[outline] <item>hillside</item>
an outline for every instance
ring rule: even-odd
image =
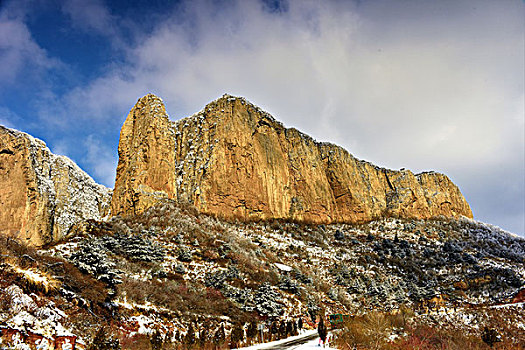
[[[303,321],[305,327],[319,312],[364,315],[374,310],[389,314],[404,307],[414,311],[413,322],[448,328],[479,338],[481,329],[486,326],[501,328],[497,321],[504,317],[509,326],[502,335],[509,344],[521,344],[525,336],[523,300],[525,240],[496,228],[470,220],[413,220],[383,219],[360,225],[305,225],[275,221],[264,223],[231,223],[198,213],[193,207],[183,207],[167,199],[159,205],[131,218],[114,217],[104,222],[91,221],[75,226],[71,238],[39,251],[24,248],[13,241],[3,242],[1,279],[2,327],[25,334],[43,334],[50,338],[57,335],[75,335],[79,344],[115,340],[124,348],[150,348],[160,339],[168,349],[191,342],[228,345],[230,333],[243,324],[247,332],[251,324],[264,324],[265,339],[269,339],[276,324]],[[226,337],[221,337],[222,326]]]

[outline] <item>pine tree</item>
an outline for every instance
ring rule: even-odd
[[[241,324],[237,324],[233,327],[230,338],[231,340],[231,348],[235,348],[239,347],[240,343],[244,338],[244,330]]]
[[[292,322],[290,319],[288,322],[287,320],[286,328],[286,332],[287,336],[291,336],[295,335],[293,333],[293,328],[294,328],[292,324]]]
[[[163,341],[162,335],[158,329],[156,329],[156,330],[153,334],[150,339],[152,350],[158,350],[162,349]]]
[[[202,349],[206,343],[208,339],[208,327],[205,326],[204,328],[200,330],[199,335],[199,345]]]
[[[281,339],[286,338],[286,322],[284,321],[283,320],[280,324],[279,330],[279,334]]]
[[[165,342],[168,343],[172,342],[172,341],[174,334],[172,329],[169,329],[166,334],[165,337]]]
[[[486,327],[484,327],[483,334],[482,332],[481,338],[484,342],[492,348],[495,343],[500,342],[501,342],[501,339],[497,331],[497,330]]]
[[[225,333],[224,326],[222,323],[219,328],[216,331],[213,338],[213,342],[215,346],[215,348],[219,348],[224,343],[225,339]]]
[[[257,323],[254,321],[252,321],[249,325],[247,329],[247,338],[250,343],[250,345],[255,338],[256,338],[257,334]]]
[[[273,321],[270,327],[271,338],[274,338],[269,340],[273,340],[277,338],[279,330],[277,321]]]
[[[184,339],[184,342],[187,347],[191,349],[194,345],[196,343],[195,332],[194,328],[193,323],[190,323],[187,333]]]
[[[87,349],[92,350],[116,350],[121,349],[120,344],[118,339],[114,339],[111,335],[106,327],[102,326],[98,331],[95,336],[93,340],[93,344]]]

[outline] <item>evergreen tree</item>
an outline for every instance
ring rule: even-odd
[[[102,326],[98,331],[95,336],[93,340],[93,344],[87,349],[92,350],[121,350],[120,344],[118,339],[114,339],[106,328],[106,327]]]
[[[286,323],[285,321],[281,321],[279,329],[279,334],[281,339],[286,338]]]
[[[215,348],[219,348],[224,342],[226,337],[225,334],[224,326],[222,323],[219,328],[216,331],[213,338],[213,341]]]
[[[244,338],[244,330],[241,324],[237,324],[233,327],[230,338],[231,340],[231,348],[238,348],[241,342]]]
[[[257,323],[254,321],[252,321],[249,325],[247,329],[247,338],[250,343],[250,345],[255,338],[256,338],[257,334]]]
[[[273,338],[269,340],[273,340],[276,339],[279,331],[278,325],[277,321],[273,321],[270,327],[271,338]]]
[[[481,338],[484,342],[492,348],[495,343],[500,342],[501,342],[501,338],[498,333],[497,330],[486,327],[484,327],[483,334],[482,332]]]
[[[169,329],[165,336],[165,342],[168,343],[172,342],[172,341],[174,334],[172,329]]]
[[[187,347],[191,349],[195,344],[196,343],[195,332],[194,328],[193,323],[190,323],[187,333],[184,339],[184,343]]]
[[[208,339],[208,327],[205,326],[204,328],[200,330],[199,335],[199,345],[202,349],[206,343]]]
[[[293,329],[292,322],[290,319],[288,322],[287,320],[286,328],[286,332],[287,336],[292,336],[293,334]]]
[[[152,350],[160,350],[162,349],[163,341],[162,335],[158,329],[156,329],[154,333],[152,335],[150,339]]]

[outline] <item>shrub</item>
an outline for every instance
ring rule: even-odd
[[[120,350],[120,344],[119,340],[112,335],[107,327],[102,326],[97,332],[93,339],[92,343],[88,348],[88,350]]]
[[[99,280],[106,283],[111,286],[121,283],[119,276],[122,272],[115,268],[115,264],[108,258],[106,249],[102,244],[95,239],[84,241],[79,245],[79,249],[71,255],[71,261],[83,272],[91,274]]]
[[[99,240],[104,247],[116,254],[122,255],[131,260],[136,261],[144,261],[148,262],[155,261],[162,261],[165,256],[165,250],[149,240],[136,235],[126,235],[118,233],[114,235],[102,237]]]
[[[181,246],[178,251],[178,259],[183,262],[191,262],[192,260],[192,255],[191,250],[186,247],[182,246]]]
[[[261,315],[274,316],[278,316],[283,313],[282,306],[278,301],[280,299],[280,295],[272,289],[271,285],[265,282],[260,286],[255,295],[254,300],[256,307],[257,312]]]
[[[185,337],[184,338],[184,344],[188,347],[186,348],[191,349],[193,348],[195,343],[196,343],[195,332],[195,330],[192,322],[190,324]]]
[[[225,340],[226,337],[224,328],[224,324],[221,323],[221,324],[217,330],[216,330],[214,335],[213,338],[213,343],[215,346],[216,347],[220,347],[224,344]]]

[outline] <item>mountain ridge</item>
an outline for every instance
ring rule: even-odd
[[[383,168],[355,157],[342,147],[330,143],[320,142],[294,128],[287,128],[270,114],[243,98],[226,94],[207,104],[200,112],[173,122],[168,119],[162,99],[152,94],[140,98],[130,112],[122,128],[115,190],[117,194],[112,201],[113,213],[126,215],[143,211],[155,202],[155,196],[163,196],[189,202],[205,213],[244,220],[286,219],[317,223],[348,222],[360,222],[384,216],[427,218],[443,215],[448,217],[473,216],[470,207],[457,187],[445,175],[435,172],[425,172],[414,174],[408,170],[398,171]],[[154,150],[164,149],[163,158],[156,155]],[[162,174],[157,170],[163,168]]]
[[[445,175],[432,172],[391,171],[357,159],[341,147],[319,142],[295,129],[288,129],[240,99],[220,99],[189,119],[170,122],[161,99],[150,95],[138,101],[123,125],[119,147],[119,165],[114,192],[96,183],[67,157],[53,155],[43,142],[16,130],[0,129],[0,343],[10,345],[74,344],[78,350],[98,347],[130,349],[230,348],[287,337],[302,327],[313,328],[322,315],[351,315],[352,324],[339,333],[340,344],[372,319],[386,320],[378,336],[385,340],[386,348],[411,348],[408,341],[422,332],[435,331],[431,341],[461,340],[468,349],[484,348],[485,334],[501,334],[505,344],[523,344],[524,334],[525,239],[488,224],[464,217],[413,218],[404,208],[419,210],[426,207],[408,206],[403,198],[424,200],[427,208],[448,198],[439,193],[458,189]],[[287,179],[303,178],[297,193],[312,194],[304,189],[317,189],[343,182],[345,165],[355,166],[346,172],[355,199],[377,189],[386,195],[383,202],[376,198],[371,204],[389,204],[393,218],[379,210],[380,217],[365,222],[322,224],[270,216],[257,220],[222,220],[220,213],[207,213],[189,201],[198,189],[208,204],[217,198],[249,208],[266,189],[254,180],[264,173],[275,193],[273,205],[285,203],[281,185],[290,164],[296,167]],[[7,222],[27,225],[27,217],[12,214],[14,209],[22,211],[37,208],[29,223],[40,228],[34,234],[15,238],[1,226]],[[323,197],[311,197],[321,205],[306,213],[322,212]],[[373,213],[373,206],[362,206],[362,213]],[[310,181],[321,168],[320,182]],[[273,213],[262,206],[257,214]],[[63,230],[56,236],[53,230],[61,224]],[[118,213],[127,206],[130,212]]]
[[[12,236],[33,245],[44,245],[60,239],[67,235],[69,230],[75,223],[88,219],[100,219],[108,213],[111,190],[102,185],[98,184],[69,158],[53,154],[42,140],[20,131],[0,126],[0,204],[3,208],[0,212],[0,231],[5,235]]]

